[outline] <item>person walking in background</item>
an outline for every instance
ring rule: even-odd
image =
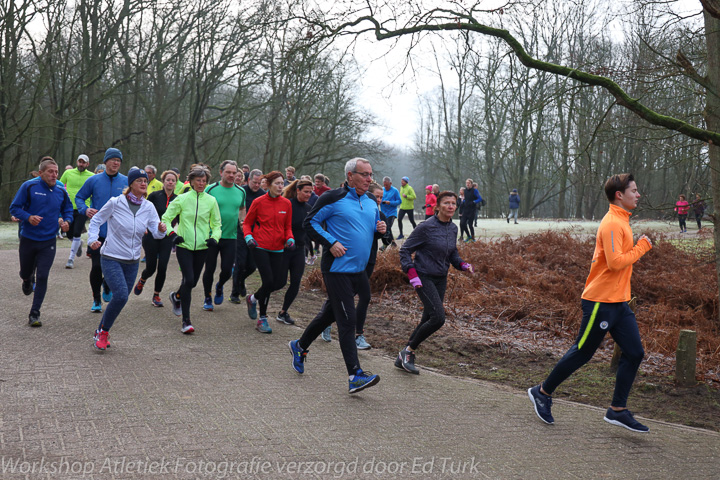
[[[381,206],[381,210],[387,219],[387,229],[390,233],[391,245],[396,246],[392,232],[392,228],[393,224],[397,218],[397,208],[401,203],[401,198],[398,189],[392,186],[392,179],[388,176],[383,177],[383,194]]]
[[[104,157],[104,167],[103,171],[87,179],[75,197],[76,205],[79,213],[85,215],[90,219],[112,198],[120,196],[128,185],[128,177],[118,172],[123,160],[122,152],[116,148],[107,148]],[[102,305],[101,298],[107,303],[111,301],[112,295],[110,287],[104,282],[100,254],[100,249],[89,249],[92,264],[89,277],[93,298],[92,313],[102,313]],[[102,244],[106,238],[107,230],[107,225],[101,224],[99,228],[98,241]],[[90,206],[85,205],[90,198]]]
[[[28,318],[28,322],[31,327],[41,327],[40,310],[46,294],[49,274],[55,257],[58,225],[63,232],[68,232],[73,216],[73,205],[65,189],[58,184],[58,164],[50,157],[43,157],[39,166],[39,176],[23,183],[18,190],[10,206],[10,214],[19,221],[19,255],[21,286],[23,294],[27,296],[34,293],[32,304]],[[33,274],[35,285],[33,289]]]
[[[213,311],[213,304],[222,305],[224,298],[223,286],[232,277],[237,247],[237,225],[244,219],[246,195],[245,190],[234,183],[238,170],[236,162],[232,160],[224,160],[220,166],[220,180],[206,187],[206,193],[214,197],[217,201],[221,217],[222,231],[218,244],[208,246],[204,272],[202,280],[205,296],[203,308],[206,311]],[[218,255],[220,256],[221,264],[219,279],[215,286],[215,297],[211,297]]]
[[[141,255],[142,239],[146,231],[150,232],[156,240],[165,237],[166,225],[160,222],[156,209],[145,197],[148,184],[147,172],[138,168],[132,168],[128,173],[128,186],[121,196],[111,198],[91,219],[88,234],[88,244],[92,250],[99,250],[104,275],[113,295],[93,336],[94,347],[103,352],[109,345],[109,331],[126,303],[138,272]],[[107,229],[105,242],[99,242],[100,225],[106,225]]]
[[[176,247],[176,255],[182,274],[181,286],[169,294],[174,314],[182,317],[181,333],[189,334],[195,331],[190,319],[191,295],[201,276],[207,253],[208,246],[216,246],[222,232],[220,212],[216,199],[204,191],[211,176],[205,167],[195,167],[190,172],[188,179],[191,190],[179,196],[169,204],[162,220],[167,226],[179,215],[179,222],[170,233],[172,242]]]
[[[294,181],[283,189],[282,196],[290,200],[292,211],[292,233],[295,243],[295,249],[285,249],[283,261],[282,276],[285,283],[289,275],[290,284],[285,294],[282,307],[275,320],[290,325],[295,324],[295,320],[289,315],[288,311],[299,291],[305,266],[305,248],[307,244],[307,236],[303,227],[304,220],[311,208],[308,201],[313,192],[312,182],[303,179]]]
[[[553,424],[554,420],[551,411],[553,393],[560,384],[591,359],[608,331],[622,352],[616,376],[615,388],[611,405],[606,412],[604,420],[611,424],[621,426],[636,432],[648,432],[648,428],[636,420],[627,408],[627,399],[638,369],[644,357],[644,353],[635,315],[628,305],[631,295],[631,279],[634,263],[652,249],[652,241],[643,234],[633,247],[633,234],[629,222],[632,210],[636,208],[640,197],[634,177],[629,174],[614,175],[605,183],[604,190],[610,206],[597,231],[595,248],[588,277],[581,298],[583,317],[578,335],[574,343],[553,369],[544,382],[528,389],[528,394],[538,417],[547,424]]]
[[[674,210],[678,215],[679,224],[681,233],[686,233],[687,231],[686,220],[688,215],[689,209],[689,205],[684,194],[680,194]]]
[[[142,243],[146,258],[146,265],[133,291],[135,295],[141,295],[147,280],[157,271],[154,284],[152,303],[155,307],[164,307],[160,295],[165,283],[167,268],[172,250],[172,239],[166,235],[158,239],[149,231],[143,236]],[[162,173],[161,177],[163,186],[162,190],[151,193],[147,196],[148,202],[152,204],[157,212],[158,218],[162,218],[166,211],[168,206],[177,196],[173,193],[178,180],[178,174],[171,169]]]
[[[518,191],[515,187],[509,195],[509,212],[507,218],[507,223],[510,223],[510,218],[514,216],[514,223],[518,225],[518,212],[520,204],[520,199]]]
[[[68,260],[65,266],[66,270],[74,268],[74,259],[82,256],[82,240],[81,236],[88,218],[86,215],[80,213],[75,203],[75,197],[77,193],[88,179],[93,176],[92,172],[88,170],[89,163],[89,159],[87,155],[82,154],[78,156],[76,163],[77,167],[73,169],[65,170],[60,180],[65,187],[73,206],[73,218],[66,236],[72,241]]]
[[[476,206],[476,208],[474,214],[473,223],[474,227],[477,227],[477,219],[480,207],[485,205],[481,198],[480,204],[479,202]],[[477,192],[478,190],[478,184],[477,182],[473,182],[473,187]]]
[[[243,226],[244,239],[253,256],[261,278],[261,285],[254,294],[247,295],[246,300],[249,318],[257,321],[256,328],[259,332],[270,334],[272,330],[267,321],[267,309],[271,293],[283,287],[287,280],[287,273],[283,271],[284,255],[285,250],[295,250],[295,242],[292,231],[292,206],[290,200],[283,197],[284,179],[281,172],[274,171],[264,175],[268,188],[268,192],[253,202],[247,213]],[[257,309],[258,302],[260,313],[259,320]]]
[[[287,166],[285,170],[285,178],[284,182],[286,187],[291,183],[296,180],[296,179],[295,175],[296,171],[295,167],[291,166]]]
[[[426,220],[434,216],[434,212],[437,201],[436,195],[432,193],[433,189],[433,185],[427,185],[426,187],[425,206],[424,204],[425,214],[425,218]]]
[[[348,161],[345,166],[346,184],[320,197],[305,221],[304,227],[307,234],[319,241],[324,246],[321,268],[331,308],[320,311],[304,331],[301,338],[289,342],[293,367],[297,373],[303,373],[305,360],[309,347],[327,326],[337,321],[339,342],[348,374],[349,393],[355,393],[377,384],[381,378],[360,368],[355,337],[357,315],[354,296],[370,296],[370,290],[366,269],[375,233],[385,234],[386,226],[381,220],[376,202],[366,193],[372,180],[372,167],[366,159],[356,158]]]
[[[147,193],[146,197],[150,195],[151,193],[162,190],[164,189],[163,183],[156,178],[157,174],[157,168],[152,165],[146,165],[144,169],[148,177],[149,181],[147,189]]]
[[[324,193],[330,190],[330,188],[326,183],[326,177],[321,173],[317,173],[314,178],[314,193],[319,197]]]
[[[701,225],[702,218],[706,209],[706,204],[701,198],[700,194],[696,194],[695,199],[692,205],[693,210],[695,215],[696,222],[698,227],[698,231],[702,229],[702,223]]]
[[[467,238],[464,242],[474,242],[475,239],[473,223],[476,213],[478,204],[483,201],[477,189],[474,188],[472,179],[467,179],[464,193],[464,197],[460,207],[461,209],[461,218],[460,223],[461,237],[461,241],[463,232],[467,232]]]
[[[414,202],[416,195],[413,188],[409,184],[409,178],[405,175],[401,180],[401,185],[400,192],[401,200],[400,209],[398,215],[398,222],[399,234],[397,239],[404,239],[403,230],[403,219],[407,214],[413,229],[417,226],[414,219]]]
[[[254,258],[250,253],[248,246],[244,240],[243,227],[244,220],[237,223],[237,234],[241,241],[236,241],[236,249],[235,266],[232,273],[233,283],[230,299],[231,304],[241,304],[247,295],[245,280],[256,270],[256,266]],[[258,169],[254,169],[248,173],[248,181],[246,185],[242,187],[245,193],[245,212],[249,211],[254,201],[267,193],[260,188],[263,175],[262,171]]]
[[[395,361],[395,366],[410,373],[420,374],[415,364],[415,351],[423,341],[442,327],[445,323],[444,296],[446,291],[448,270],[451,264],[458,270],[474,273],[472,265],[462,260],[458,254],[456,241],[458,230],[452,219],[457,207],[457,197],[454,192],[447,191],[440,193],[436,208],[437,214],[419,225],[412,233],[400,249],[400,258],[402,270],[408,275],[409,281],[414,288],[423,305],[423,313],[419,323],[410,336],[406,347],[400,351]]]

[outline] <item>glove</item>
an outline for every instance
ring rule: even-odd
[[[469,271],[470,273],[474,273],[474,269],[472,265],[466,262],[462,262],[461,265],[461,270],[464,271]]]
[[[255,248],[259,245],[257,243],[252,236],[253,235],[247,235],[245,238],[246,243],[249,248]]]
[[[184,238],[183,237],[178,235],[175,233],[174,233],[170,235],[171,239],[173,245],[179,245],[179,244],[184,242]]]
[[[285,246],[286,250],[290,251],[294,251],[296,248],[295,242],[293,238],[291,238],[286,241]]]
[[[218,243],[214,238],[210,237],[211,238],[206,239],[206,245],[209,247],[217,247]]]
[[[422,283],[416,271],[416,269],[411,267],[408,271],[409,284],[410,283],[415,289],[422,287]]]

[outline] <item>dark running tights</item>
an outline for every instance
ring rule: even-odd
[[[415,290],[422,303],[424,308],[420,322],[410,336],[408,342],[408,346],[414,350],[418,348],[420,344],[444,325],[445,321],[445,313],[443,304],[447,283],[447,276],[432,276],[418,275],[421,281],[423,286]]]
[[[259,312],[261,317],[267,315],[267,308],[271,293],[282,288],[286,282],[287,276],[283,274],[283,264],[284,252],[273,252],[257,248],[253,248],[251,253],[254,257],[256,266],[261,278],[261,286],[254,294],[259,306]]]
[[[182,274],[182,279],[181,284],[176,293],[180,299],[182,308],[182,318],[189,321],[190,317],[191,295],[192,290],[197,284],[201,276],[206,257],[207,250],[202,250],[192,251],[178,246],[176,249],[176,255]]]

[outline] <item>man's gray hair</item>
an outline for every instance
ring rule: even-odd
[[[387,181],[388,182],[392,183],[392,181],[391,177],[387,176],[386,176],[383,178],[383,182]]]
[[[229,165],[235,166],[237,170],[237,164],[235,161],[231,160],[224,160],[221,164],[219,169],[221,173],[223,172],[225,168]]]
[[[345,174],[347,177],[347,174],[355,171],[357,166],[357,163],[360,162],[368,164],[370,164],[370,162],[363,158],[357,157],[348,161],[345,166]]]
[[[150,169],[153,173],[153,174],[157,174],[157,168],[155,166],[151,165],[146,165],[144,168],[144,170],[146,170]]]
[[[262,176],[263,174],[261,170],[257,169],[254,169],[249,172],[248,179],[259,176]]]

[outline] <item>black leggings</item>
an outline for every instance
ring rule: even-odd
[[[95,250],[91,249],[88,244],[88,251],[90,252],[91,262],[91,268],[89,276],[90,283],[94,301],[99,302],[101,299],[101,288],[103,287],[109,291],[109,286],[104,282],[101,263],[100,247]],[[105,237],[99,237],[98,240],[102,245],[105,241]]]
[[[145,281],[158,271],[155,279],[154,292],[159,293],[162,291],[166,278],[167,269],[172,249],[172,239],[167,236],[161,239],[155,239],[149,232],[143,237],[142,242],[146,259],[146,264],[144,269],[141,274],[141,279]]]
[[[357,314],[353,297],[357,293],[361,299],[370,297],[370,287],[365,271],[358,273],[347,274],[343,273],[322,273],[328,296],[320,311],[304,331],[299,341],[299,346],[307,350],[314,340],[329,326],[335,321],[337,325],[339,342],[348,374],[353,376],[360,367],[357,352],[355,337]]]
[[[400,235],[403,235],[403,218],[407,215],[414,230],[416,224],[414,218],[414,211],[411,209],[400,209],[398,215],[398,226]]]
[[[283,274],[283,266],[284,252],[273,252],[254,247],[252,251],[261,279],[261,286],[254,294],[259,306],[259,312],[261,317],[266,316],[270,295],[273,292],[282,288],[286,282],[287,276]]]
[[[680,229],[683,231],[687,229],[686,220],[688,215],[686,214],[679,214],[678,216]]]
[[[192,251],[179,246],[176,249],[176,255],[182,274],[182,280],[176,294],[180,298],[182,309],[182,316],[184,320],[190,320],[191,295],[192,289],[198,284],[205,261],[207,253],[207,249]]]
[[[249,248],[243,238],[241,229],[239,229],[238,239],[236,243],[236,252],[235,263],[232,275],[233,281],[232,296],[239,296],[241,290],[245,290],[245,279],[253,273],[256,269],[254,257],[250,252]]]
[[[463,213],[460,219],[460,225],[461,237],[465,235],[469,238],[474,238],[474,232],[473,221],[474,219],[471,212]]]
[[[447,283],[447,276],[434,276],[418,275],[422,283],[422,287],[416,289],[416,293],[422,302],[424,307],[423,313],[420,322],[409,337],[408,346],[414,350],[418,348],[420,344],[444,325],[445,321],[445,312],[443,304]]]
[[[216,269],[218,253],[220,254],[221,262],[221,269],[218,282],[221,287],[230,279],[233,273],[233,266],[235,262],[236,254],[236,239],[221,239],[216,246],[209,246],[207,250],[207,255],[205,263],[205,268],[203,276],[203,281],[204,293],[206,297],[211,295],[212,291],[214,275]]]
[[[69,229],[67,233],[67,238],[71,240],[74,238],[80,238],[88,218],[86,215],[80,214],[76,208],[73,212],[73,219]]]
[[[303,246],[299,246],[293,251],[286,251],[284,254],[282,278],[286,280],[289,273],[290,279],[290,284],[285,294],[282,309],[283,312],[287,312],[297,295],[298,294],[304,271],[305,263],[305,257],[304,259],[305,250]]]
[[[51,240],[41,241],[37,241],[29,239],[25,237],[20,237],[19,253],[20,267],[20,276],[23,281],[30,281],[35,274],[35,286],[33,300],[31,309],[39,312],[46,294],[49,274],[51,268],[56,254],[56,239],[54,236]]]

